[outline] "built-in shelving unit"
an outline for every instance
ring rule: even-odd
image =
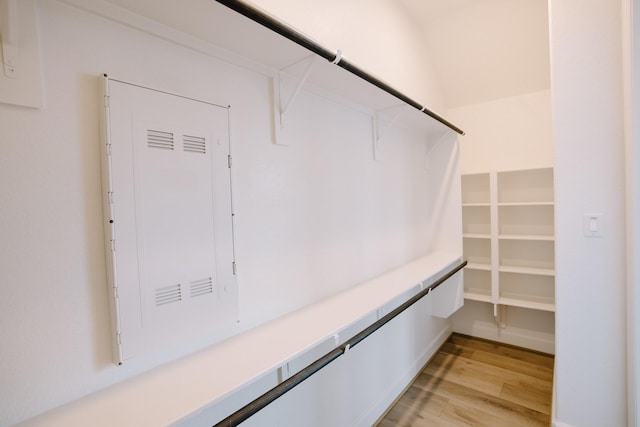
[[[491,249],[492,245],[491,220],[491,187],[489,174],[462,175],[462,190],[463,246],[464,256],[468,263],[465,273],[464,284],[464,294],[466,299],[488,302],[492,302],[492,260]]]
[[[463,243],[464,257],[469,261],[465,275],[465,299],[500,305],[520,307],[555,312],[555,269],[553,168],[542,168],[525,170],[471,174],[462,176]]]

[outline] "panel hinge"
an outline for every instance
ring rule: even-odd
[[[111,251],[114,252],[116,251],[115,239],[113,239],[110,241]]]
[[[237,265],[235,261],[233,262],[232,263],[232,269],[233,275],[236,275],[237,273]]]
[[[111,107],[110,106],[110,96],[108,95],[104,95],[104,106],[107,108]]]
[[[120,332],[116,332],[116,339],[117,345],[121,345],[122,344],[121,340],[121,336]]]
[[[113,192],[109,191],[108,193],[107,191],[108,199],[108,203],[109,205],[113,205],[114,203],[114,197]]]
[[[228,155],[228,167],[231,168],[232,166],[232,159],[231,155]]]

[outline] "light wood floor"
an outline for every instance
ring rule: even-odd
[[[419,376],[376,426],[381,427],[420,427],[489,426],[493,427],[508,426],[550,426],[550,420],[554,356],[457,334],[453,334],[425,367]]]

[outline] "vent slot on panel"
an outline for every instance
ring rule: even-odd
[[[197,136],[183,135],[183,147],[184,151],[188,152],[192,152],[206,154],[206,138]]]
[[[173,133],[155,130],[147,130],[147,141],[148,147],[153,148],[165,149],[170,150],[174,150],[174,137]]]
[[[213,282],[211,277],[210,277],[199,280],[190,283],[190,295],[192,298],[195,297],[213,293]]]
[[[177,284],[155,289],[155,302],[156,306],[160,306],[172,303],[179,302],[182,300],[182,292],[180,284]]]

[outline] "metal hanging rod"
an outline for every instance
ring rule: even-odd
[[[341,50],[336,53],[324,47],[298,31],[269,15],[259,9],[240,0],[214,0],[220,3],[275,32],[333,63],[388,93],[453,130],[459,134],[464,136],[464,131],[437,114],[431,111],[425,107],[374,76],[361,69],[342,57]]]
[[[454,275],[467,265],[467,261],[463,261],[458,265],[392,311],[375,322],[342,344],[307,366],[300,371],[221,421],[214,425],[214,427],[233,427],[237,426],[298,385],[347,352],[352,348],[410,307]]]

